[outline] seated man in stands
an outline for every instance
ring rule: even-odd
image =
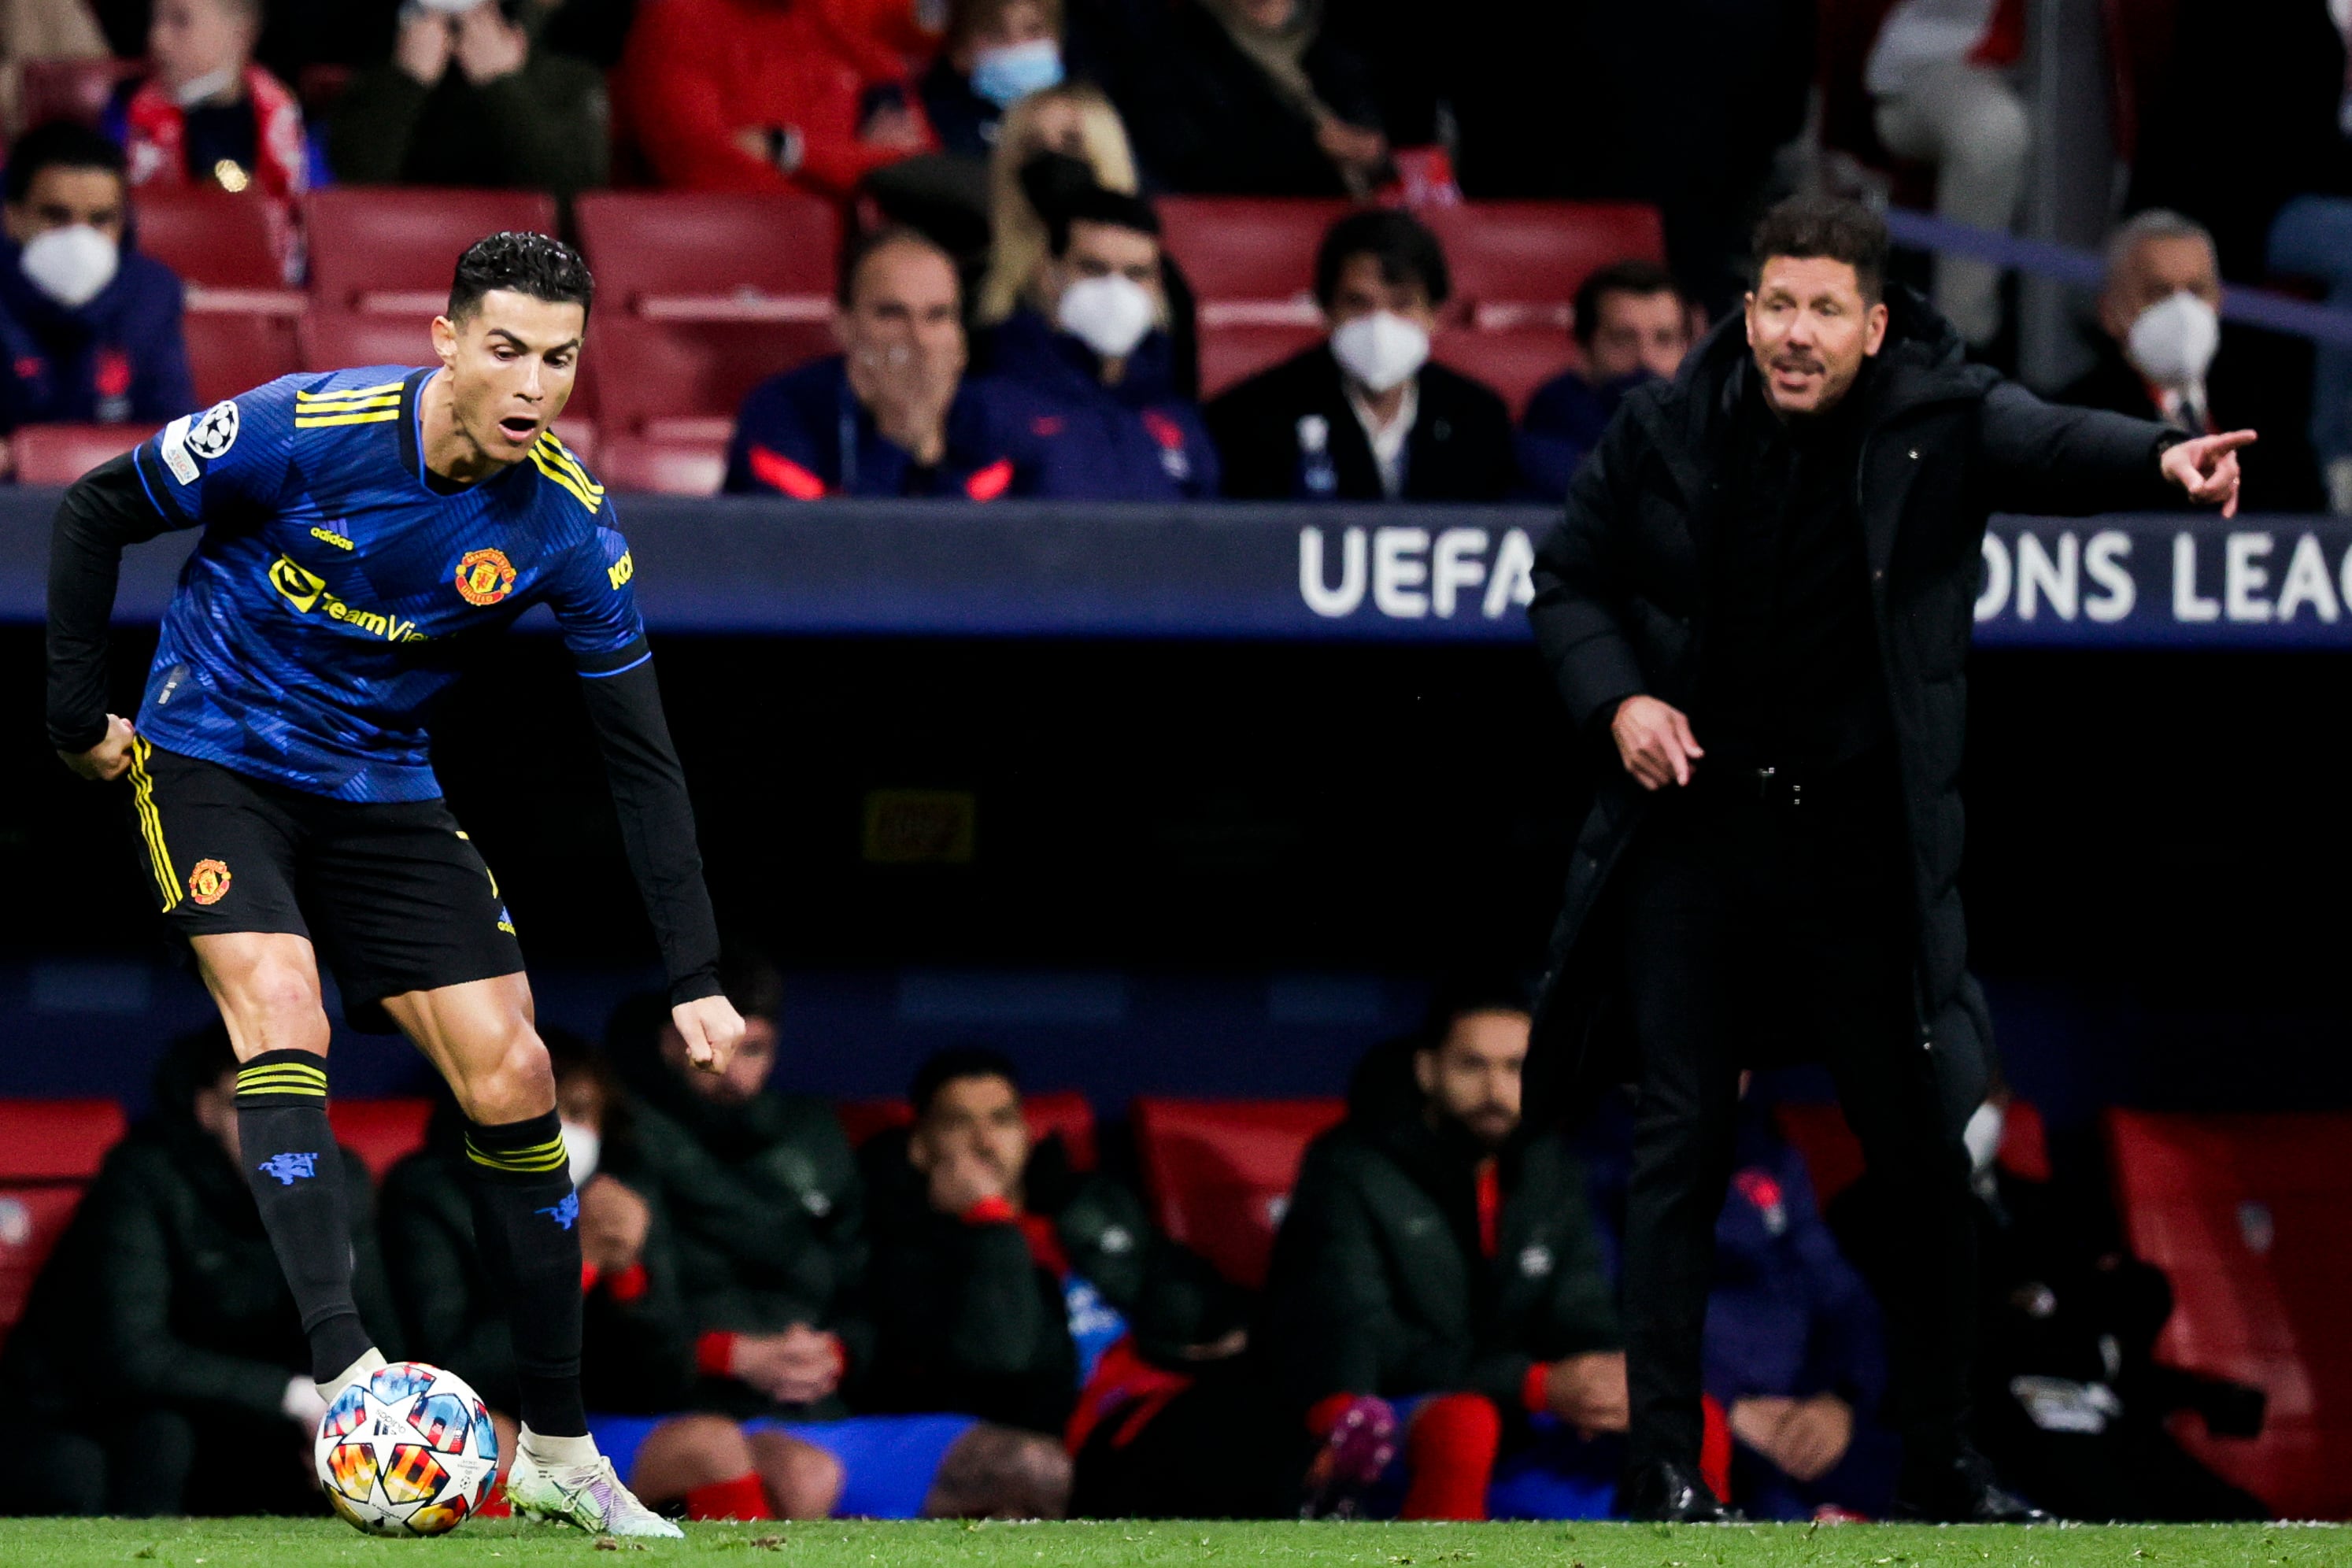
[[[154,0],[148,32],[148,54],[154,69],[145,79],[123,85],[108,111],[105,128],[124,148],[132,187],[209,186],[235,194],[250,192],[268,205],[287,282],[299,284],[303,271],[299,208],[309,185],[309,150],[300,106],[292,90],[253,59],[263,22],[263,0]]]
[[[583,1392],[600,1448],[639,1497],[655,1508],[679,1508],[688,1519],[824,1518],[841,1493],[841,1468],[830,1454],[779,1432],[749,1433],[725,1415],[686,1413],[696,1376],[694,1344],[666,1218],[644,1194],[625,1110],[603,1065],[576,1037],[548,1028],[547,1040],[575,1190],[584,1263]],[[506,1308],[492,1293],[479,1247],[460,1114],[446,1096],[434,1117],[426,1147],[395,1165],[385,1180],[381,1215],[392,1284],[412,1356],[453,1370],[480,1392],[500,1426],[502,1451],[510,1451],[518,1388]]]
[[[1514,486],[1512,432],[1507,405],[1492,388],[1427,359],[1438,311],[1450,295],[1449,269],[1438,238],[1408,213],[1383,210],[1353,213],[1335,222],[1323,239],[1315,268],[1315,294],[1331,329],[1328,341],[1251,378],[1213,401],[1207,415],[1223,462],[1227,496],[1262,500],[1472,501],[1500,500]]]
[[[1523,416],[1518,452],[1522,478],[1528,489],[1545,500],[1563,500],[1575,469],[1596,444],[1624,395],[1648,379],[1673,378],[1693,342],[1693,310],[1664,267],[1644,260],[1626,260],[1596,270],[1580,285],[1574,300],[1572,330],[1584,361],[1582,369],[1567,371],[1536,391]]]
[[[693,1071],[663,998],[651,995],[625,1004],[613,1023],[616,1066],[629,1090],[636,1168],[646,1200],[667,1216],[694,1345],[697,1405],[740,1419],[750,1432],[782,1430],[834,1455],[844,1472],[838,1511],[865,1517],[1059,1516],[1067,1502],[1067,1465],[1055,1442],[957,1415],[851,1415],[848,1395],[874,1374],[875,1331],[869,1317],[865,1199],[855,1160],[830,1106],[814,1098],[772,1093],[766,1085],[776,1060],[782,984],[774,971],[761,963],[733,963],[723,978],[748,1030],[725,1075]]]
[[[41,423],[133,423],[152,427],[193,409],[194,398],[182,329],[182,285],[166,266],[126,245],[128,206],[122,154],[107,138],[81,125],[60,121],[29,131],[10,151],[5,178],[5,245],[0,245],[0,346],[8,364],[0,380],[0,438],[25,425]],[[8,470],[0,439],[0,475]]]
[[[1296,1494],[1283,1481],[1290,1444],[1270,1444],[1274,1413],[1237,1359],[1245,1343],[1244,1302],[1204,1260],[1154,1230],[1138,1196],[1110,1177],[1073,1172],[1059,1139],[1033,1142],[1013,1064],[992,1049],[942,1051],[921,1065],[909,1091],[917,1120],[910,1130],[880,1134],[864,1151],[875,1222],[874,1300],[882,1334],[875,1399],[908,1408],[947,1407],[1066,1437],[1078,1463],[1075,1511],[1106,1516],[1211,1517],[1284,1513]]]
[[[833,496],[995,499],[1010,486],[1014,465],[990,443],[983,411],[964,379],[966,351],[959,280],[952,259],[933,241],[910,229],[891,226],[858,241],[843,262],[835,328],[844,352],[764,380],[744,400],[730,447],[725,488],[728,491],[778,493],[803,500]]]
[[[2252,383],[2258,371],[2240,356],[2228,353],[2219,313],[2221,282],[2214,240],[2205,227],[2175,212],[2158,209],[2140,213],[2121,225],[2109,240],[2097,317],[2105,334],[2095,365],[2061,393],[2060,401],[2161,421],[2194,437],[2242,426],[2259,416],[2264,388]],[[2261,460],[2246,468],[2241,506],[2251,511],[2308,511],[2325,509],[2319,468],[2302,433],[2285,419],[2263,419]]]
[[[1531,1025],[1523,1003],[1506,987],[1442,1001],[1411,1060],[1412,1088],[1401,1114],[1366,1110],[1311,1146],[1276,1242],[1261,1328],[1265,1362],[1312,1429],[1335,1438],[1313,1476],[1323,1510],[1345,1505],[1349,1492],[1406,1518],[1601,1517],[1613,1500],[1629,1401],[1613,1290],[1586,1201],[1584,1171],[1559,1134],[1520,1132],[1521,1081]]]
[[[1048,245],[1021,305],[992,335],[990,373],[976,387],[995,437],[1014,451],[1014,494],[1047,499],[1171,501],[1217,495],[1219,462],[1196,405],[1174,388],[1157,216],[1144,200],[1092,184],[1029,179],[1033,172],[1052,175],[1066,160],[1038,159],[1024,168],[1024,184],[1048,227]]]
[[[0,1513],[163,1515],[193,1512],[319,1513],[310,1450],[326,1402],[310,1377],[299,1316],[241,1166],[285,1161],[289,1183],[314,1155],[241,1149],[235,1101],[239,1068],[225,1029],[217,1026],[171,1043],[155,1072],[152,1115],[109,1154],[0,1355]],[[344,1162],[357,1307],[388,1355],[403,1354],[376,1238],[367,1171],[349,1150],[324,1150],[315,1157]]]

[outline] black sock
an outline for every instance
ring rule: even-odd
[[[322,1057],[299,1049],[263,1053],[238,1070],[236,1098],[241,1162],[308,1337],[315,1381],[331,1380],[366,1352],[373,1342],[356,1309],[352,1284],[352,1245],[341,1162],[327,1118],[327,1078]]]
[[[491,1126],[468,1122],[466,1132],[477,1234],[490,1277],[505,1286],[520,1390],[520,1419],[535,1435],[583,1437],[587,1432],[579,1378],[583,1339],[582,1252],[576,1226],[578,1207],[557,1112],[551,1110],[529,1121]]]

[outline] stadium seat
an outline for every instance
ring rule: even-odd
[[[292,301],[283,309],[299,312],[304,301],[299,291],[287,289],[271,236],[267,206],[256,196],[234,195],[209,186],[180,188],[160,187],[141,191],[132,203],[139,248],[173,268],[198,299],[215,290],[251,291]]]
[[[1581,363],[1574,341],[1566,330],[1557,325],[1533,325],[1509,329],[1442,328],[1433,337],[1432,356],[1437,362],[1486,384],[1505,398],[1515,422],[1523,415],[1532,394],[1560,373]]]
[[[184,319],[184,332],[198,405],[206,406],[300,368],[299,317],[237,310],[191,310]]]
[[[428,329],[432,313],[410,316],[370,313],[320,307],[313,309],[301,321],[299,335],[302,368],[313,372],[379,364],[423,365],[436,363]]]
[[[1775,1120],[1783,1137],[1800,1152],[1816,1192],[1817,1202],[1823,1206],[1863,1174],[1864,1163],[1862,1149],[1835,1102],[1783,1101],[1773,1106]],[[2038,1108],[2029,1101],[2013,1099],[2007,1108],[1998,1162],[2004,1170],[2024,1180],[2045,1182],[2053,1178],[2045,1127]]]
[[[0,1341],[19,1318],[34,1281],[72,1215],[86,1185],[126,1127],[121,1106],[110,1100],[16,1100],[0,1101]]]
[[[597,478],[615,491],[682,496],[709,496],[718,493],[724,479],[726,462],[726,437],[693,440],[664,439],[602,434],[602,450],[595,466]]]
[[[551,196],[538,192],[342,186],[316,191],[309,199],[309,237],[313,301],[331,310],[385,313],[427,321],[446,305],[457,259],[471,244],[487,235],[507,229],[555,233],[555,206]]]
[[[1199,331],[1199,366],[1202,398],[1209,398],[1318,342],[1325,334],[1319,325],[1236,324],[1211,325],[1204,322]]]
[[[611,435],[631,434],[666,442],[722,448],[732,432],[735,413],[751,389],[768,376],[835,351],[830,321],[740,322],[660,321],[617,313],[599,319],[588,362],[621,368],[600,380],[596,415]]]
[[[425,1146],[434,1102],[427,1098],[330,1099],[329,1118],[336,1141],[359,1154],[373,1178],[380,1182],[394,1163]]]
[[[20,73],[18,120],[26,128],[55,120],[70,120],[95,126],[101,121],[118,83],[145,73],[145,61],[133,59],[100,58],[68,60],[25,60],[16,67]]]
[[[1153,204],[1162,224],[1164,244],[1209,320],[1212,307],[1230,300],[1287,305],[1305,300],[1310,311],[1314,258],[1327,227],[1353,208],[1345,200],[1250,197],[1162,196]]]
[[[1253,1289],[1263,1286],[1273,1242],[1308,1142],[1341,1121],[1346,1110],[1342,1100],[1211,1101],[1144,1097],[1133,1103],[1133,1125],[1140,1162],[1156,1222],[1171,1237],[1197,1250],[1235,1283]]]
[[[1096,1123],[1091,1103],[1080,1090],[1070,1089],[1028,1094],[1024,1097],[1024,1116],[1034,1141],[1058,1135],[1073,1168],[1082,1171],[1095,1170],[1097,1163]],[[883,1131],[911,1124],[913,1110],[905,1100],[888,1099],[836,1101],[835,1110],[851,1144],[857,1148]]]
[[[0,1344],[22,1315],[35,1280],[72,1217],[85,1189],[83,1183],[36,1185],[0,1183]]]
[[[2352,1447],[2352,1337],[2345,1333],[2345,1302],[2352,1298],[2352,1167],[2344,1157],[2352,1142],[2352,1113],[2168,1114],[2110,1110],[2105,1122],[2118,1205],[2132,1252],[2167,1274],[2177,1305],[2156,1346],[2160,1361],[2262,1387],[2269,1396],[2264,1429],[2252,1439],[2214,1438],[2193,1415],[2181,1417],[2174,1429],[2190,1453],[2226,1479],[2261,1498],[2276,1517],[2340,1519],[2352,1513],[2352,1472],[2342,1461]]]
[[[1512,201],[1475,203],[1433,209],[1424,216],[1446,248],[1460,319],[1487,330],[1544,325],[1568,327],[1574,291],[1591,272],[1614,261],[1633,258],[1664,260],[1663,223],[1655,208],[1633,203]]]
[[[10,437],[18,483],[36,485],[68,485],[105,461],[134,447],[153,431],[147,424],[126,423],[101,425],[39,425],[22,426]]]

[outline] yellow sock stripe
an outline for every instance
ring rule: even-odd
[[[592,496],[581,484],[555,464],[551,459],[534,447],[530,453],[532,461],[541,473],[571,493],[593,514],[600,509],[601,495]]]
[[[316,417],[297,416],[293,423],[297,429],[322,427],[395,421],[401,416],[397,406],[375,413],[352,414]]]
[[[483,1151],[468,1134],[466,1150],[470,1160],[485,1167],[521,1173],[541,1173],[562,1169],[568,1165],[568,1152],[560,1135],[545,1143],[520,1150],[494,1152]]]
[[[295,395],[298,403],[362,397],[390,393],[396,394],[402,389],[404,382],[397,381],[373,386],[350,389],[332,389],[321,392],[298,390]]]
[[[240,1083],[282,1078],[291,1078],[311,1082],[323,1086],[329,1079],[324,1067],[307,1063],[288,1062],[253,1063],[239,1068],[238,1079]]]
[[[551,431],[542,435],[540,442],[549,448],[552,456],[585,487],[593,493],[600,496],[604,493],[604,488],[593,479],[580,462]]]
[[[236,1092],[239,1097],[274,1095],[327,1098],[328,1089],[323,1080],[314,1083],[304,1079],[248,1079],[241,1075],[238,1080]]]
[[[153,803],[153,780],[146,763],[152,746],[142,740],[133,740],[131,768],[135,812],[163,900],[163,912],[168,913],[182,900],[179,883],[164,842],[159,813]]]

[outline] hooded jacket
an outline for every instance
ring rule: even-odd
[[[195,398],[183,331],[184,287],[168,267],[125,243],[116,275],[100,293],[78,308],[62,305],[34,284],[22,271],[22,247],[0,239],[0,347],[6,354],[5,376],[0,376],[0,435],[34,423],[133,423],[156,426],[194,408]]]
[[[1219,494],[1220,463],[1196,404],[1178,392],[1169,334],[1155,329],[1134,348],[1118,385],[1102,384],[1099,358],[1076,336],[1056,331],[1042,315],[1024,307],[998,326],[990,342],[990,368],[973,390],[989,415],[990,447],[1012,453],[1014,495],[1038,499],[1164,502],[1212,497]]]
[[[1979,989],[1968,975],[1965,922],[1957,881],[1965,840],[1958,784],[1967,710],[1966,669],[1986,521],[1994,510],[2054,515],[2171,508],[2179,496],[2161,477],[2158,458],[2179,435],[2150,421],[2049,405],[1989,368],[1966,363],[1958,337],[1914,291],[1889,289],[1890,324],[1874,373],[1858,384],[1862,431],[1853,485],[1864,541],[1872,616],[1899,768],[1916,940],[1913,971],[1917,1038],[1933,1055],[1954,1135],[1985,1093],[1991,1040]],[[1612,875],[1648,818],[1647,793],[1622,769],[1607,730],[1620,701],[1641,693],[1690,710],[1707,635],[1702,558],[1728,483],[1721,470],[1752,363],[1737,314],[1712,330],[1673,382],[1654,382],[1629,393],[1599,447],[1574,477],[1562,519],[1538,548],[1530,614],[1537,642],[1576,731],[1596,749],[1597,789],[1572,858],[1538,1009],[1529,1067],[1531,1103],[1554,1113],[1624,1070],[1628,1047],[1608,942],[1595,939]]]

